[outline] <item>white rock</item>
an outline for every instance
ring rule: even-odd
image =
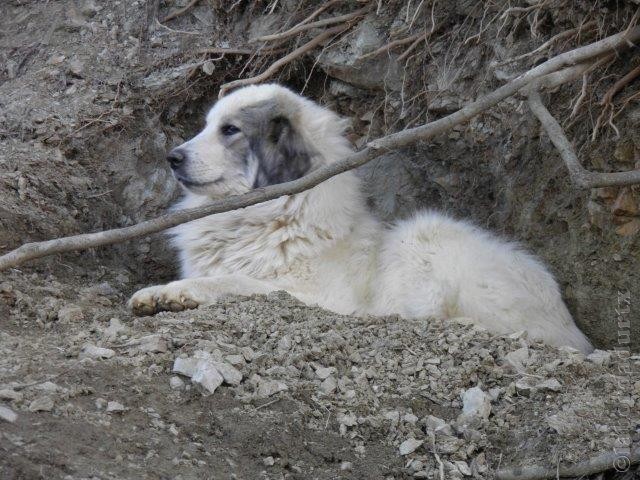
[[[169,383],[172,390],[180,390],[184,387],[184,383],[180,377],[176,376],[172,376]]]
[[[341,413],[337,415],[337,420],[339,423],[349,427],[355,426],[357,423],[357,418],[355,414],[347,414]]]
[[[92,344],[85,344],[82,350],[79,355],[80,359],[88,358],[93,359],[108,359],[114,357],[116,353],[114,350],[106,348],[98,347]]]
[[[527,379],[518,379],[515,383],[515,388],[517,393],[522,396],[529,396],[535,389],[529,382]]]
[[[463,406],[463,414],[474,416],[478,416],[485,419],[489,417],[491,410],[491,404],[489,396],[479,387],[476,386],[465,391],[462,396]]]
[[[261,380],[258,385],[257,392],[258,397],[265,398],[273,395],[280,392],[288,390],[288,386],[284,383],[279,381],[273,380],[267,381]]]
[[[121,413],[125,411],[126,407],[122,404],[120,402],[114,401],[109,401],[106,406],[106,412],[109,413]]]
[[[529,362],[529,351],[528,347],[523,347],[505,355],[505,359],[509,365],[511,365],[516,371],[521,372],[525,371],[527,366]]]
[[[425,423],[428,429],[433,431],[437,435],[443,435],[452,436],[454,433],[452,427],[444,420],[434,416],[430,415],[425,418]]]
[[[470,468],[466,462],[462,461],[455,461],[454,464],[457,469],[462,475],[467,476],[471,476],[472,472]]]
[[[0,392],[0,400],[21,401],[23,397],[23,395],[21,392],[15,391],[12,389],[1,389]]]
[[[403,416],[403,418],[404,422],[414,425],[417,423],[418,419],[418,417],[410,413],[408,413]]]
[[[340,466],[340,470],[343,471],[350,471],[353,469],[353,465],[352,463],[347,461],[343,461]]]
[[[158,334],[153,334],[132,340],[125,345],[131,347],[136,351],[142,353],[164,353],[168,351],[168,346],[167,339]]]
[[[97,398],[94,403],[96,408],[96,409],[101,410],[105,409],[107,405],[108,402],[103,398]]]
[[[275,461],[273,457],[272,456],[268,456],[268,457],[263,458],[263,464],[266,466],[273,466],[275,463]]]
[[[222,375],[218,371],[212,361],[206,360],[199,361],[191,378],[192,382],[201,388],[203,395],[212,395],[218,387],[223,383],[224,379]]]
[[[58,321],[65,323],[75,323],[80,322],[84,320],[84,314],[81,308],[73,305],[69,305],[62,308],[58,311]]]
[[[65,390],[65,389],[50,381],[47,381],[42,383],[35,386],[36,389],[42,391],[52,393]]]
[[[337,387],[337,383],[334,377],[330,376],[329,376],[321,383],[320,387],[320,391],[326,395],[330,395],[330,394],[334,393]]]
[[[292,345],[291,340],[288,336],[284,335],[278,342],[277,347],[278,352],[282,353],[286,353],[290,351]]]
[[[327,378],[333,373],[337,370],[333,367],[318,367],[315,372],[318,377],[323,380]]]
[[[43,411],[48,412],[52,410],[54,406],[54,402],[52,398],[47,396],[42,396],[44,397],[39,397],[33,400],[28,407],[30,412],[36,412]]]
[[[235,355],[228,355],[225,357],[225,361],[226,361],[230,364],[235,367],[239,367],[245,365],[246,362],[244,357],[241,355],[233,354]]]
[[[214,360],[213,364],[216,369],[222,376],[225,382],[228,384],[236,386],[240,384],[243,377],[241,372],[231,365],[227,363],[223,362],[215,362]]]
[[[607,351],[596,349],[586,357],[587,360],[597,365],[604,366],[608,366],[611,361],[611,353]]]
[[[199,360],[191,357],[177,357],[174,361],[172,372],[180,374],[186,376],[190,378],[192,377],[196,369]]]
[[[110,322],[108,327],[104,329],[102,337],[105,341],[112,342],[117,339],[118,334],[126,330],[126,329],[122,324],[118,318],[111,318]]]
[[[10,408],[6,406],[0,405],[0,420],[3,420],[12,423],[17,419],[18,415]]]
[[[539,383],[535,387],[540,390],[544,391],[548,391],[559,392],[562,390],[562,385],[556,378],[552,378]]]
[[[407,455],[413,452],[418,448],[424,443],[422,440],[417,440],[414,438],[409,438],[400,444],[399,451],[400,455]]]

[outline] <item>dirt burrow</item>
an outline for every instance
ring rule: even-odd
[[[439,458],[448,478],[491,478],[494,467],[574,460],[638,442],[638,357],[609,351],[590,358],[529,343],[525,337],[497,338],[463,324],[344,317],[301,305],[285,295],[228,300],[198,311],[135,320],[123,307],[129,295],[138,288],[175,277],[173,255],[160,235],[113,247],[46,259],[0,274],[0,412],[9,420],[0,420],[1,478],[362,478],[439,478]],[[152,20],[180,5],[167,2],[9,1],[0,20],[0,242],[2,251],[28,241],[130,224],[163,211],[178,194],[163,158],[167,149],[196,133],[222,82],[240,74],[246,59],[232,57],[215,61],[210,75],[197,48],[241,44],[245,39],[280,28],[300,6],[286,3],[270,15],[256,2],[231,10],[205,1],[164,29]],[[385,157],[362,170],[374,210],[388,221],[425,206],[441,208],[522,241],[553,265],[579,324],[603,347],[617,346],[619,301],[636,298],[637,236],[617,235],[618,224],[634,222],[636,213],[613,214],[621,194],[632,206],[637,190],[596,192],[591,196],[569,190],[563,169],[516,98],[442,139]],[[488,66],[494,55],[511,56],[529,49],[528,31],[516,29],[504,52],[479,44],[451,63],[447,47],[456,37],[433,41],[433,59],[416,79],[443,66],[459,74],[453,82],[427,75],[424,98],[405,111],[410,84],[398,76],[374,75],[352,61],[359,48],[372,49],[384,42],[388,24],[401,25],[407,18],[407,2],[389,2],[378,18],[368,17],[351,39],[283,71],[278,79],[352,118],[355,145],[405,125],[423,109],[425,121],[443,115],[497,82]],[[622,139],[604,138],[589,151],[591,167],[620,169],[634,157],[634,111],[621,116]],[[230,376],[210,395],[188,377],[172,372],[177,358],[216,365]],[[462,24],[479,26],[483,14],[456,1],[441,12],[453,33]],[[573,21],[560,7],[545,22],[545,40]],[[461,416],[464,392],[482,405],[477,415]],[[361,76],[400,82],[383,85],[358,84]],[[570,90],[558,92],[558,105],[573,98]],[[638,322],[632,322],[630,336],[635,341]],[[258,70],[269,58],[252,60]]]

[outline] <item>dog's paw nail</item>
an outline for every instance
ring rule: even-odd
[[[182,303],[186,309],[194,309],[198,307],[199,305],[196,301],[186,298],[188,299],[184,299]]]
[[[185,307],[180,303],[175,301],[170,301],[167,306],[167,309],[172,312],[178,312],[183,311]]]
[[[132,310],[135,316],[148,316],[152,315],[156,313],[156,309],[152,305],[137,303],[132,306]]]

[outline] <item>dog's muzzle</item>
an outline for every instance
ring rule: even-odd
[[[176,149],[171,150],[167,156],[167,161],[169,162],[171,169],[175,171],[183,165],[186,159],[186,155],[185,151],[179,148],[174,148]]]

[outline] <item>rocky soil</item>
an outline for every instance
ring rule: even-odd
[[[522,242],[552,265],[576,320],[601,350],[590,357],[529,342],[524,334],[496,338],[464,322],[409,322],[394,318],[350,318],[303,306],[285,295],[229,299],[206,309],[141,319],[132,317],[123,305],[134,290],[175,277],[173,257],[161,235],[98,250],[43,259],[0,274],[0,479],[301,478],[492,478],[498,467],[582,461],[587,456],[637,445],[640,420],[640,326],[635,300],[640,297],[638,188],[572,190],[564,167],[518,96],[442,137],[383,157],[362,169],[373,209],[387,221],[424,207],[443,209]],[[201,1],[183,15],[164,23],[156,22],[188,1],[6,0],[0,14],[0,253],[29,241],[131,224],[165,210],[178,193],[164,160],[165,152],[197,131],[222,82],[262,71],[282,53],[254,53],[250,38],[286,29],[318,7],[317,2]],[[624,28],[637,8],[633,1],[585,3],[553,0],[529,14],[507,14],[500,2],[381,2],[343,37],[281,70],[275,78],[351,118],[355,146],[386,133],[441,117],[550,55]],[[563,122],[588,168],[603,171],[633,169],[638,160],[638,105],[631,99],[612,127],[602,128],[595,142],[588,141],[600,110],[597,102],[616,79],[638,63],[631,50],[590,80],[589,98],[577,119],[568,119],[581,87],[580,80],[548,94],[545,101]],[[362,62],[357,58],[432,21],[442,25],[430,41],[399,62],[404,47]],[[580,38],[568,38],[526,61],[501,65],[505,60],[530,51],[561,32],[595,17],[599,29]],[[362,4],[347,0],[321,16],[351,12]],[[304,36],[273,46],[289,50],[304,41]],[[636,91],[633,83],[617,99],[616,109]],[[241,47],[238,54],[222,56],[211,48]]]

